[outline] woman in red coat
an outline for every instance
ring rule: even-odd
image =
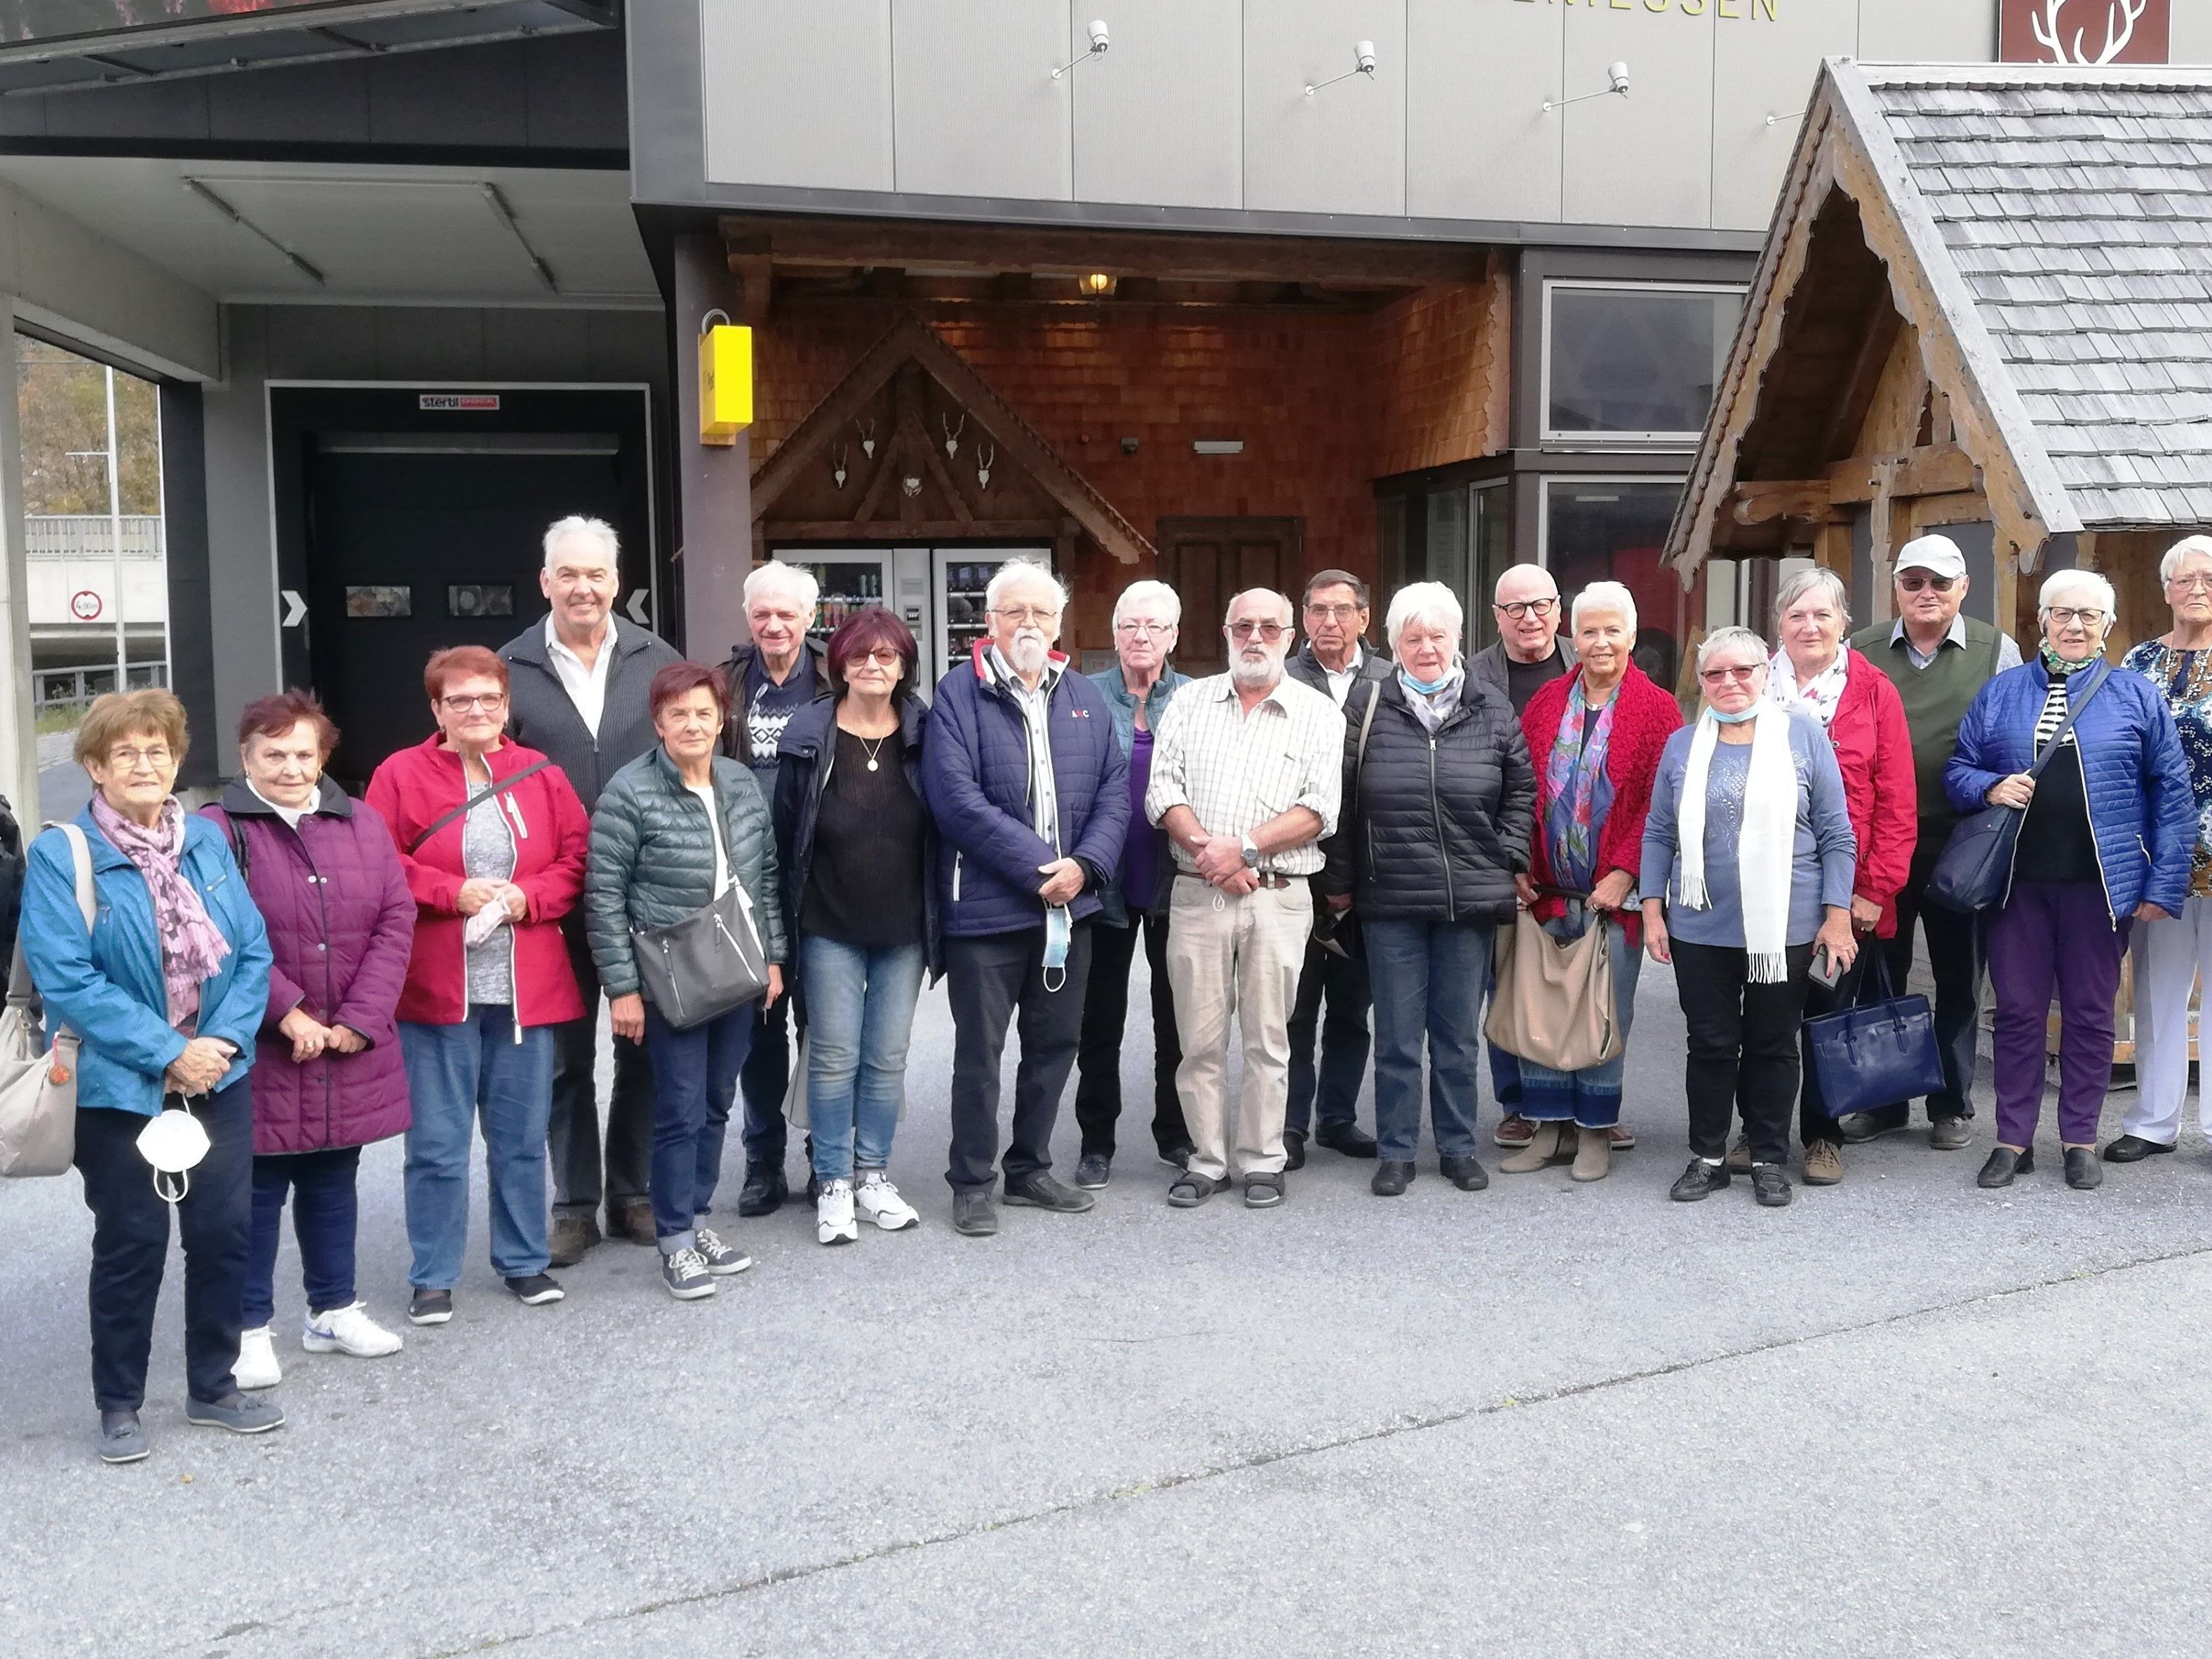
[[[1631,660],[1638,626],[1634,599],[1622,584],[1601,580],[1584,587],[1572,604],[1571,634],[1580,665],[1571,675],[1540,687],[1522,713],[1522,728],[1537,777],[1536,822],[1528,876],[1518,878],[1523,901],[1554,937],[1572,940],[1595,922],[1609,929],[1617,1019],[1625,1036],[1631,1026],[1641,960],[1641,921],[1636,888],[1652,784],[1668,738],[1682,725],[1680,708]],[[1573,1179],[1593,1182],[1608,1173],[1626,1056],[1570,1074],[1519,1060],[1517,1113],[1537,1126],[1527,1146],[1500,1165],[1507,1173],[1529,1172],[1571,1157]]]
[[[1857,854],[1851,913],[1856,930],[1887,939],[1897,932],[1896,897],[1908,877],[1917,835],[1917,790],[1911,736],[1899,694],[1877,665],[1841,643],[1850,624],[1846,592],[1834,572],[1814,567],[1785,580],[1777,602],[1778,648],[1767,680],[1769,698],[1817,720],[1828,732],[1844,781]],[[1805,1150],[1804,1179],[1808,1185],[1836,1184],[1843,1176],[1841,1130],[1822,1100],[1808,1042],[1802,1060],[1801,1136]],[[1883,953],[1863,950],[1832,988],[1813,983],[1806,1010],[1808,1019],[1856,1003],[1862,975]],[[1741,1137],[1730,1154],[1731,1167],[1747,1167],[1748,1150]]]
[[[486,1149],[491,1261],[512,1294],[529,1306],[560,1300],[562,1288],[548,1273],[546,1143],[556,1024],[582,1018],[584,1008],[559,925],[580,895],[589,840],[589,822],[569,781],[544,756],[506,738],[507,665],[485,648],[463,646],[432,656],[424,678],[439,735],[388,757],[374,770],[366,797],[390,826],[418,914],[411,957],[397,1014],[414,1116],[406,1140],[405,1205],[412,1256],[410,1322],[441,1325],[450,1319],[467,1237],[468,1166],[473,1128],[480,1115]]]

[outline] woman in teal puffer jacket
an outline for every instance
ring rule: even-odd
[[[649,707],[660,744],[613,775],[595,808],[585,898],[587,933],[617,1035],[646,1044],[655,1084],[655,1118],[649,1187],[665,1288],[683,1301],[712,1295],[717,1278],[744,1270],[750,1261],[703,1224],[719,1174],[727,1120],[757,1014],[749,1004],[683,1030],[643,999],[631,930],[667,927],[707,907],[733,881],[744,890],[769,963],[768,1004],[781,996],[787,950],[771,816],[747,767],[715,753],[731,704],[721,671],[686,661],[660,669],[649,688]]]

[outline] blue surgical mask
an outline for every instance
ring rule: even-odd
[[[1425,682],[1415,678],[1407,671],[1401,667],[1399,672],[1399,678],[1405,687],[1424,696],[1433,696],[1450,682],[1452,676],[1450,672],[1431,682]]]
[[[1072,942],[1072,914],[1067,906],[1048,904],[1045,912],[1046,938],[1041,966],[1045,973],[1047,991],[1057,991],[1065,985],[1066,966]],[[1060,984],[1052,983],[1051,976],[1056,970],[1060,975]]]
[[[1759,711],[1755,702],[1752,706],[1741,711],[1732,713],[1723,712],[1716,708],[1711,711],[1716,720],[1722,724],[1739,725],[1755,719]]]

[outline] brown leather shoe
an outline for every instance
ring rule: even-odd
[[[1844,1176],[1844,1166],[1838,1144],[1820,1139],[1808,1146],[1804,1152],[1803,1179],[1807,1184],[1825,1186],[1840,1183]]]
[[[603,1239],[597,1220],[591,1215],[559,1215],[553,1218],[549,1237],[549,1258],[550,1266],[560,1267],[572,1267]]]
[[[1748,1145],[1747,1133],[1739,1133],[1726,1155],[1725,1164],[1731,1174],[1749,1174],[1753,1167],[1752,1156]]]
[[[1536,1125],[1530,1120],[1515,1113],[1504,1118],[1493,1133],[1493,1141],[1498,1146],[1516,1151],[1527,1147],[1536,1132]]]
[[[636,1244],[653,1245],[657,1241],[650,1200],[643,1196],[610,1202],[608,1209],[608,1231],[611,1237],[625,1238]]]

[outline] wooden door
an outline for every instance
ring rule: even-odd
[[[1210,519],[1160,519],[1158,539],[1161,579],[1174,587],[1182,602],[1182,620],[1174,666],[1195,678],[1226,671],[1227,657],[1222,626],[1229,601],[1239,592],[1261,586],[1285,593],[1296,606],[1302,581],[1303,519],[1295,517],[1243,517]]]

